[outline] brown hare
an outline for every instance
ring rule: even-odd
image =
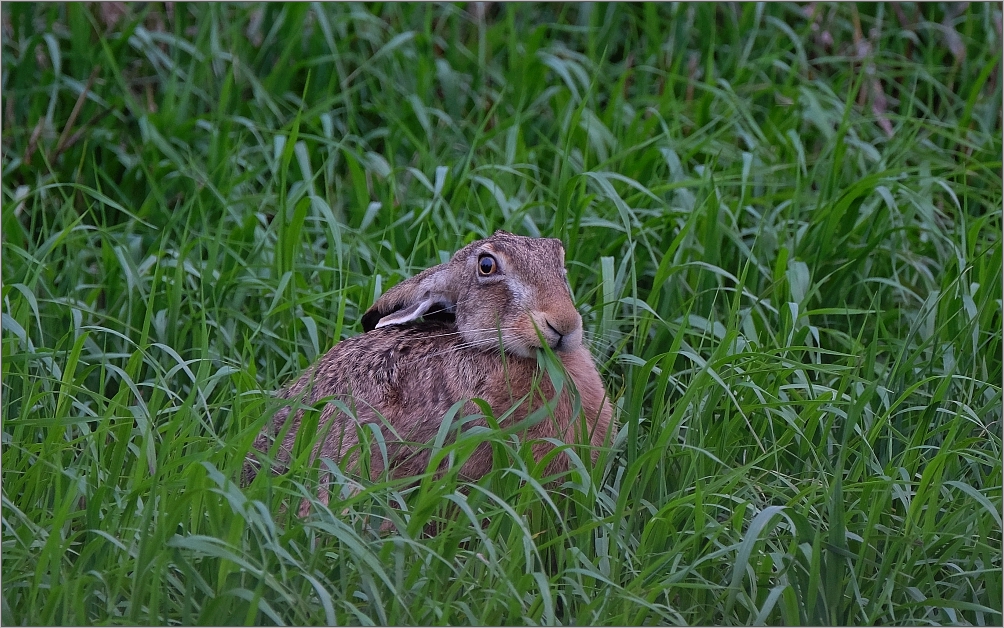
[[[559,239],[522,237],[501,231],[461,248],[449,262],[428,269],[388,290],[361,318],[365,333],[339,342],[301,376],[278,392],[278,397],[309,406],[329,397],[354,413],[351,417],[331,402],[322,407],[317,430],[325,434],[312,455],[339,461],[348,456],[349,465],[358,458],[359,426],[372,422],[384,429],[388,470],[394,477],[408,477],[426,472],[430,450],[444,416],[456,402],[467,401],[456,417],[482,415],[471,399],[484,399],[498,418],[508,413],[503,425],[522,420],[549,401],[553,404],[548,416],[526,429],[524,439],[533,442],[532,451],[538,461],[554,448],[548,439],[592,445],[594,449],[611,439],[612,407],[588,348],[583,343],[582,320],[572,301],[564,266],[564,249]],[[253,444],[256,451],[267,452],[287,421],[293,421],[277,451],[278,464],[288,463],[303,413],[286,407],[278,411]],[[567,378],[556,401],[554,384],[540,367],[535,353],[546,343],[563,364]],[[461,476],[474,481],[491,469],[493,451],[483,442],[461,466]],[[545,469],[546,476],[569,469],[567,455],[553,456]],[[384,455],[374,447],[369,472],[375,476],[384,470]],[[248,457],[243,479],[246,484],[256,475],[258,460]],[[329,499],[322,477],[321,502]],[[465,425],[487,425],[482,417]]]

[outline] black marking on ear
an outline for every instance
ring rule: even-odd
[[[362,324],[364,332],[369,332],[376,328],[376,326],[382,316],[380,312],[372,308],[362,315]]]
[[[445,304],[440,304],[423,315],[422,318],[425,321],[440,321],[450,323],[455,323],[456,317],[454,308],[449,307]]]

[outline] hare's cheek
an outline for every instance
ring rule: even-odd
[[[532,357],[535,351],[543,346],[541,338],[530,317],[518,320],[518,324],[508,329],[504,338],[507,348],[510,352],[517,353],[523,357]]]
[[[527,334],[524,329],[510,329],[503,334],[502,343],[504,349],[508,354],[524,358],[528,358],[533,357],[535,350],[541,345],[535,333],[531,329],[531,334]]]
[[[507,344],[505,347],[505,351],[511,356],[522,358],[532,358],[537,348],[535,347],[531,348],[523,344],[515,343],[511,345]]]

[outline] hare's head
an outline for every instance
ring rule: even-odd
[[[363,326],[366,331],[442,313],[452,313],[464,342],[474,347],[492,348],[502,345],[507,353],[529,358],[545,342],[555,351],[573,351],[582,345],[582,319],[573,304],[564,266],[564,250],[560,240],[548,238],[530,238],[500,231],[488,238],[474,242],[459,250],[449,262],[429,269],[386,291],[363,316]]]

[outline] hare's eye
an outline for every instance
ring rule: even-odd
[[[485,254],[480,257],[478,263],[478,268],[480,276],[489,276],[494,274],[497,270],[497,262],[493,256]]]

